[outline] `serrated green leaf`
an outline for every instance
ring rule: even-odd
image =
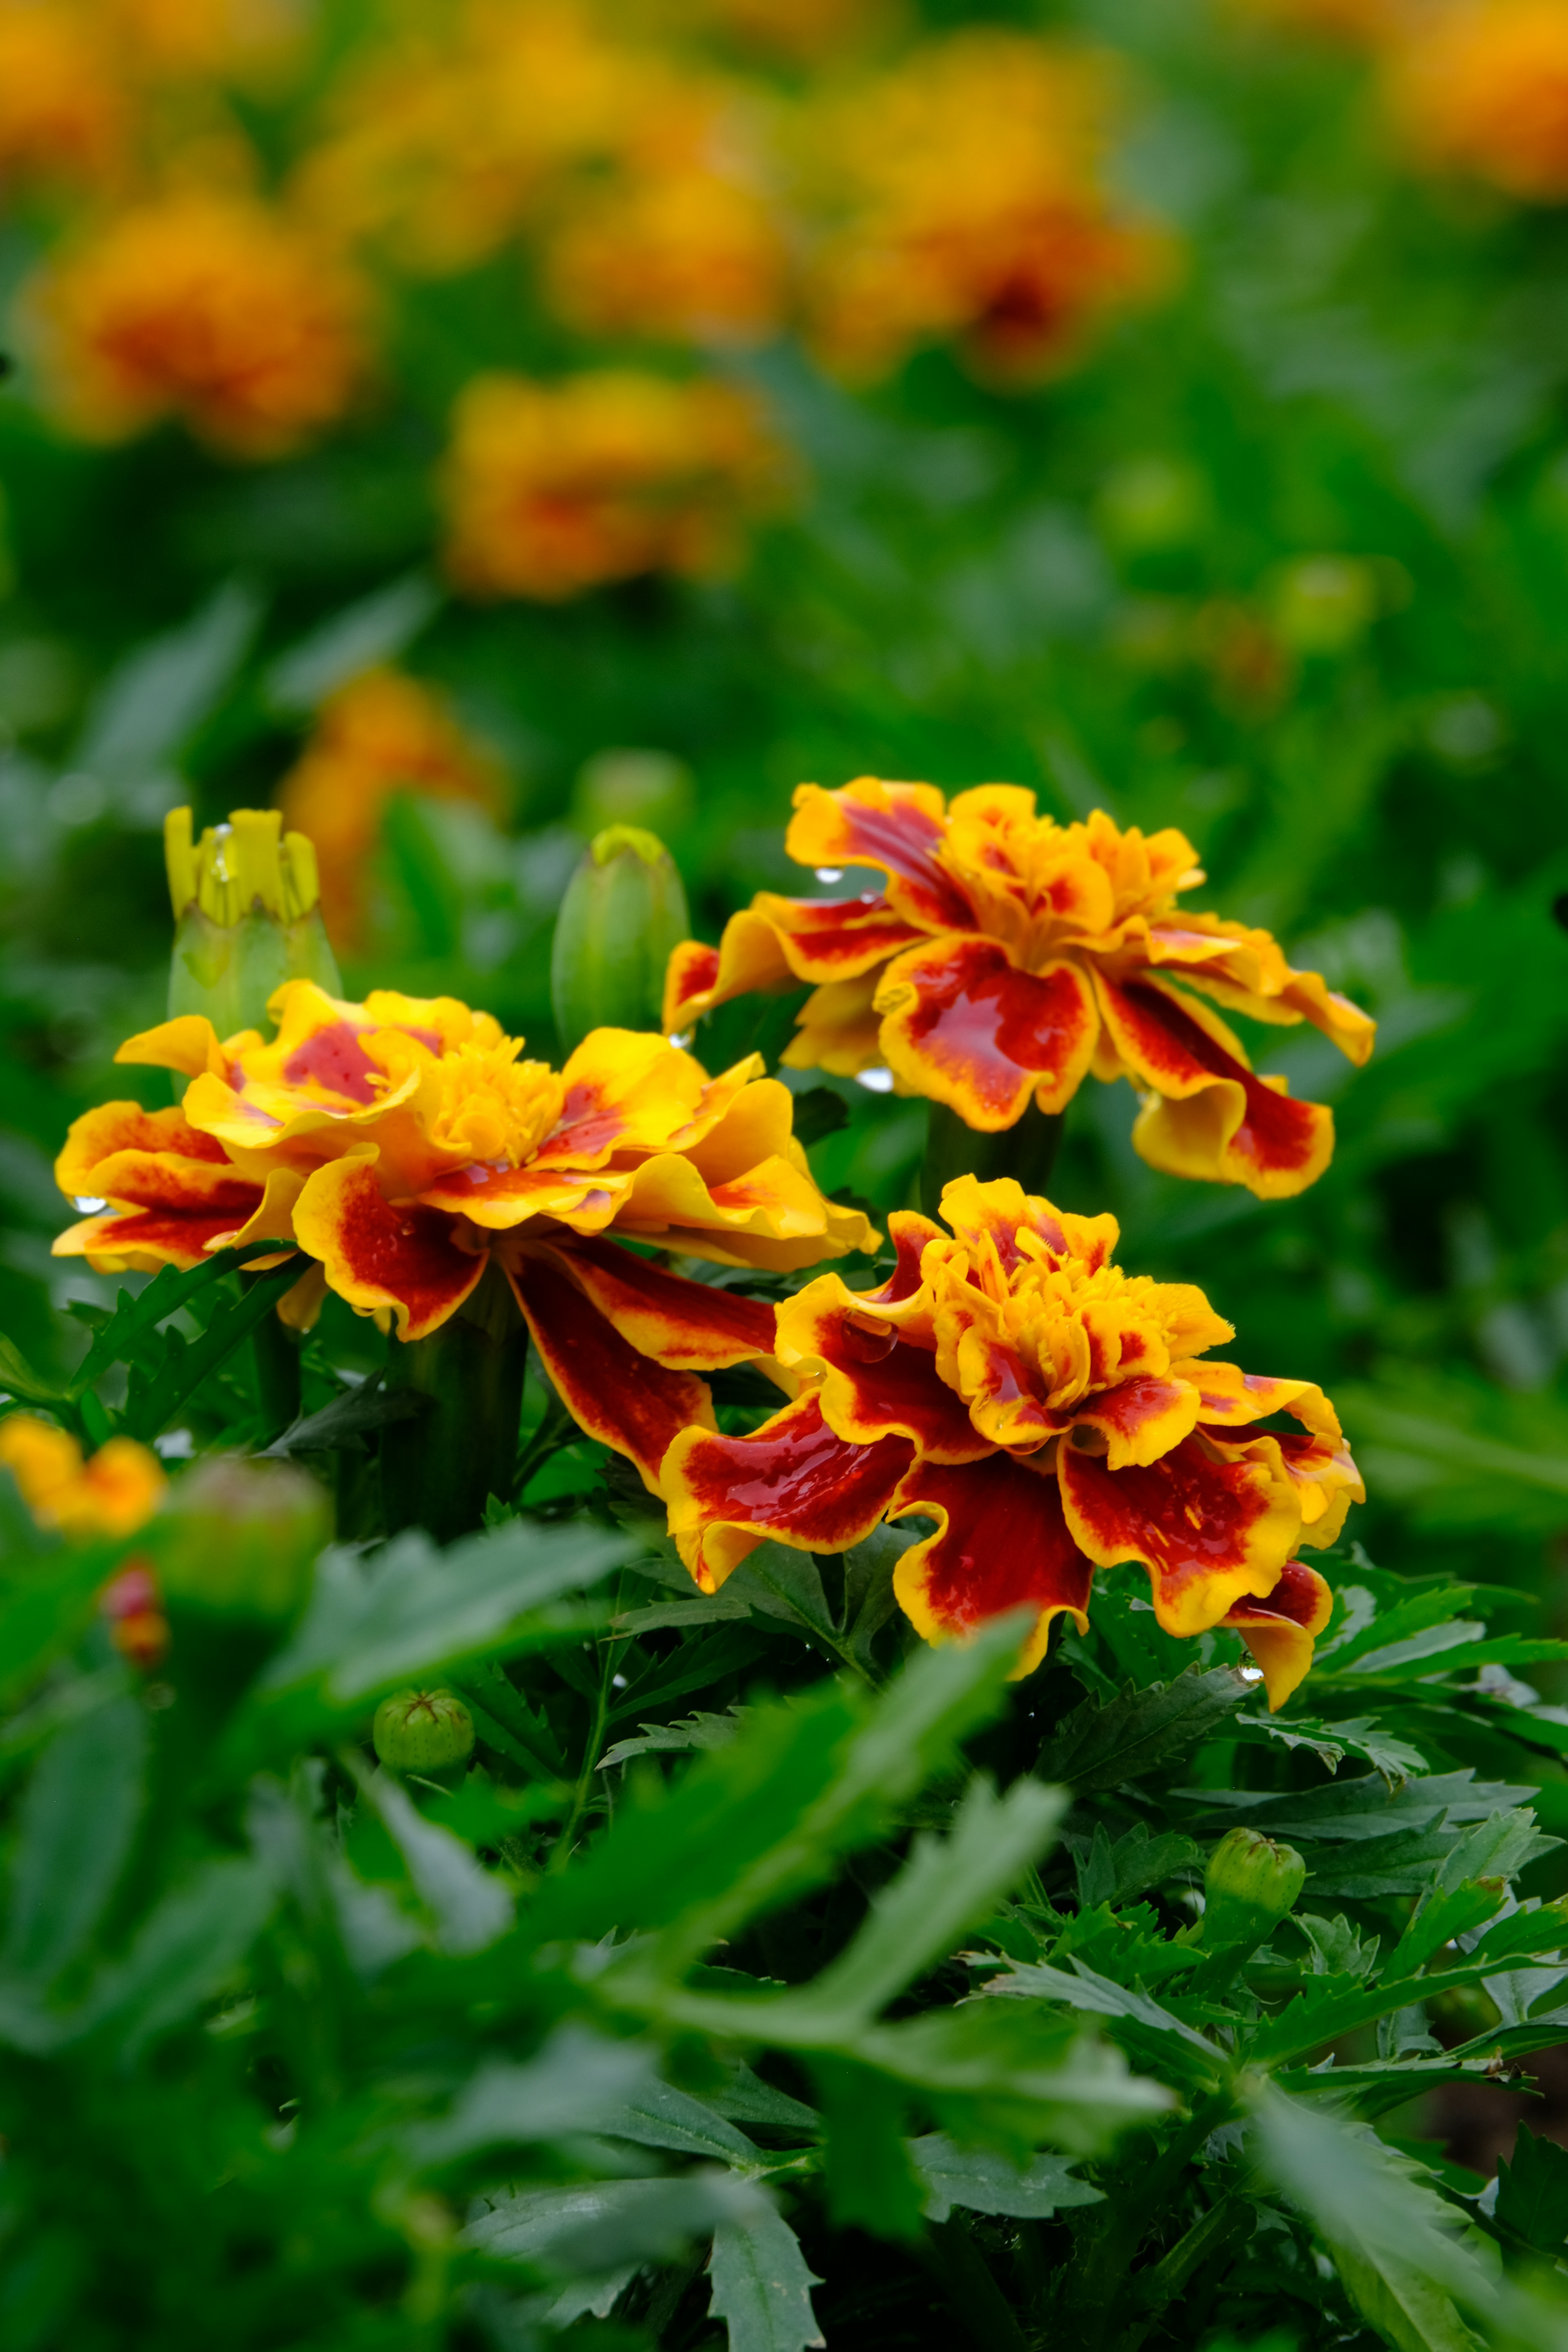
[[[1568,2151],[1546,2137],[1535,2137],[1521,2122],[1511,2158],[1499,2164],[1495,2212],[1498,2221],[1516,2231],[1541,2252],[1559,2257],[1568,2246]]]
[[[664,1725],[643,1725],[640,1736],[617,1741],[599,1760],[600,1771],[626,1762],[635,1756],[648,1753],[676,1753],[714,1749],[731,1743],[749,1710],[736,1705],[721,1715],[699,1711],[679,1722]]]
[[[1331,1723],[1297,1717],[1281,1717],[1239,1715],[1234,1719],[1237,1736],[1256,1744],[1278,1746],[1315,1754],[1331,1775],[1349,1755],[1370,1764],[1392,1790],[1399,1788],[1406,1779],[1426,1773],[1428,1760],[1419,1748],[1382,1731],[1373,1717],[1357,1717]]]
[[[640,2084],[590,2127],[612,2137],[625,2138],[634,2143],[734,2165],[762,2166],[768,2161],[755,2144],[711,2105],[653,2078]]]
[[[303,1262],[297,1255],[282,1266],[254,1276],[239,1297],[220,1306],[199,1338],[190,1341],[175,1329],[162,1333],[163,1347],[154,1367],[145,1368],[140,1358],[132,1361],[121,1421],[125,1433],[149,1444],[277,1307],[283,1295],[299,1280]]]
[[[138,1700],[124,1694],[67,1724],[45,1751],[24,1795],[11,1868],[4,1964],[6,1973],[46,1990],[89,1941],[115,1889],[141,1816],[147,1744],[147,1713]]]
[[[483,1868],[462,1841],[442,1826],[424,1820],[392,1775],[364,1773],[351,1753],[347,1759],[366,1801],[373,1807],[402,1856],[414,1888],[432,1917],[438,1948],[453,1955],[464,1955],[482,1950],[504,1935],[513,1920],[513,1897],[503,1881]]]
[[[52,1407],[63,1404],[68,1393],[66,1384],[36,1372],[15,1343],[0,1333],[0,1391],[26,1403]]]
[[[257,1857],[222,1857],[205,1863],[163,1897],[141,1926],[123,1961],[111,1965],[93,1988],[77,2021],[77,2030],[107,2026],[125,2060],[134,2059],[157,2038],[184,2022],[221,1985],[247,1952],[276,1904],[278,1889],[273,1874]]]
[[[1019,2167],[993,2149],[980,2147],[961,2147],[944,2134],[931,2134],[910,2143],[910,2152],[926,2191],[924,2211],[929,2221],[945,2221],[955,2204],[987,2214],[1047,2220],[1058,2211],[1103,2202],[1105,2193],[1073,2177],[1069,2164],[1059,2156],[1037,2156]]]
[[[493,2059],[481,2065],[455,2098],[447,2114],[408,2132],[405,2143],[411,2160],[422,2167],[441,2166],[473,2156],[481,2150],[612,2128],[628,2098],[643,2093],[652,2079],[650,2053],[639,2044],[616,2042],[569,2024],[560,2029],[533,2060],[521,2065]]]
[[[836,2228],[859,2228],[883,2239],[910,2240],[920,2234],[925,2197],[904,2136],[908,2094],[899,2083],[846,2055],[817,2057],[811,2069],[826,2128],[825,2161],[828,2215]]]
[[[114,1365],[133,1362],[161,1324],[221,1279],[258,1257],[277,1254],[278,1243],[258,1242],[213,1253],[194,1268],[182,1271],[171,1265],[162,1268],[137,1296],[121,1290],[114,1311],[102,1327],[69,1384],[68,1396],[79,1400]]]
[[[1041,1752],[1036,1769],[1042,1780],[1068,1783],[1080,1798],[1136,1779],[1213,1734],[1251,1688],[1237,1670],[1222,1667],[1202,1671],[1194,1667],[1165,1685],[1156,1683],[1142,1690],[1130,1686],[1109,1701],[1087,1700],[1068,1716]]]
[[[693,2238],[702,2238],[727,2222],[751,2221],[773,2209],[759,2188],[733,2176],[710,2171],[685,2178],[600,2181],[563,2188],[503,2190],[485,2200],[462,2233],[464,2242],[493,2257],[522,2263],[538,2272],[566,2277],[607,2274],[628,2263],[668,2260]]]
[[[721,2221],[715,2230],[709,2272],[711,2282],[710,2315],[727,2323],[730,2352],[803,2352],[824,2344],[812,2307],[810,2288],[820,2282],[808,2268],[794,2233],[776,2210],[768,2206],[742,2218]]]

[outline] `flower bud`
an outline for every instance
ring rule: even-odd
[[[1378,613],[1380,601],[1377,579],[1371,565],[1363,561],[1335,554],[1300,558],[1285,568],[1275,583],[1273,601],[1275,626],[1283,642],[1298,654],[1325,656],[1346,653],[1363,635]]]
[[[1212,1951],[1239,1946],[1254,1948],[1265,1939],[1275,1924],[1290,1911],[1301,1890],[1307,1871],[1301,1856],[1290,1845],[1276,1842],[1251,1829],[1237,1826],[1223,1838],[1209,1857],[1205,1873],[1205,1900],[1202,1941]]]
[[[157,1532],[162,1586],[167,1600],[216,1615],[281,1626],[297,1614],[310,1591],[314,1559],[331,1538],[331,1507],[323,1490],[305,1473],[284,1463],[213,1459],[177,1482]]]
[[[606,1026],[639,1031],[658,1028],[666,968],[672,950],[689,934],[689,920],[684,887],[673,861],[658,836],[637,826],[615,824],[595,835],[567,886],[556,923],[552,959],[552,1001],[563,1058],[595,1028]]]
[[[426,1776],[449,1773],[465,1764],[475,1745],[474,1725],[468,1710],[455,1695],[445,1689],[403,1691],[383,1700],[375,1711],[372,1738],[378,1759],[388,1769]]]
[[[168,997],[169,1015],[206,1014],[221,1039],[250,1028],[267,1033],[267,1005],[274,991],[290,978],[312,979],[331,995],[342,994],[342,982],[321,915],[315,847],[302,833],[283,834],[278,811],[235,811],[226,824],[209,828],[193,844],[191,811],[179,807],[165,818],[165,857],[176,927]]]

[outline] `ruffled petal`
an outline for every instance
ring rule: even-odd
[[[632,1172],[604,1170],[577,1174],[552,1169],[496,1167],[477,1163],[434,1180],[420,1191],[423,1201],[451,1214],[463,1214],[489,1232],[509,1233],[536,1217],[568,1222],[576,1232],[599,1232],[610,1223],[631,1189]]]
[[[1065,1612],[1072,1615],[1080,1633],[1088,1633],[1092,1565],[1075,1542],[1065,1519],[1057,1477],[1006,1454],[994,1453],[960,1468],[921,1462],[902,1480],[889,1517],[921,1514],[937,1520],[936,1531],[905,1551],[894,1573],[894,1591],[900,1605],[922,1638],[933,1643],[973,1633],[994,1616],[1028,1606],[1037,1611],[1036,1625],[1014,1670],[1014,1679],[1030,1673],[1045,1654],[1053,1621]]]
[[[585,1433],[634,1462],[650,1493],[661,1495],[658,1469],[672,1442],[681,1431],[715,1429],[711,1398],[704,1382],[689,1371],[664,1367],[645,1355],[595,1304],[578,1282],[570,1255],[550,1255],[531,1250],[507,1255],[503,1263],[542,1363],[563,1401]]]
[[[882,1518],[912,1460],[912,1449],[905,1440],[890,1436],[868,1446],[847,1444],[826,1426],[816,1395],[808,1392],[748,1437],[725,1437],[692,1428],[673,1440],[664,1462],[659,1486],[669,1508],[669,1530],[700,1588],[713,1592],[757,1544],[769,1538],[796,1549],[837,1552],[864,1538]]]
[[[718,950],[686,941],[673,951],[667,971],[663,1022],[667,1034],[684,1028],[713,1006],[745,992],[783,992],[805,982],[827,983],[850,981],[872,971],[923,934],[875,892],[846,899],[800,900],[764,891],[756,895],[750,908],[729,919]]]
[[[782,1362],[806,1376],[821,1373],[819,1398],[824,1421],[842,1440],[865,1444],[895,1434],[915,1444],[921,1458],[949,1464],[977,1461],[989,1450],[987,1441],[977,1433],[964,1403],[940,1378],[932,1351],[900,1339],[897,1327],[873,1312],[834,1275],[820,1277],[778,1308],[776,1350]]]
[[[1095,977],[1108,1034],[1130,1076],[1158,1097],[1145,1106],[1133,1127],[1133,1144],[1147,1162],[1171,1174],[1244,1185],[1260,1198],[1289,1197],[1305,1189],[1326,1169],[1333,1150],[1333,1116],[1327,1108],[1289,1098],[1281,1079],[1270,1081],[1252,1073],[1237,1042],[1215,1013],[1150,980],[1116,983],[1099,972]]]
[[[446,1322],[473,1291],[485,1271],[486,1253],[461,1246],[456,1235],[464,1230],[449,1214],[415,1202],[389,1202],[383,1194],[372,1163],[362,1158],[332,1161],[311,1173],[294,1207],[294,1231],[302,1248],[323,1264],[329,1286],[360,1311],[391,1310],[402,1340],[421,1339]]]
[[[1298,1421],[1306,1433],[1277,1433],[1275,1438],[1286,1473],[1296,1486],[1303,1517],[1300,1541],[1317,1549],[1337,1541],[1352,1504],[1366,1500],[1364,1485],[1346,1444],[1336,1411],[1319,1387],[1310,1382],[1245,1374],[1233,1365],[1194,1362],[1172,1368],[1197,1383],[1202,1396],[1200,1424],[1210,1435],[1283,1412]]]
[[[1074,1423],[1100,1432],[1108,1440],[1107,1470],[1112,1473],[1156,1463],[1190,1434],[1198,1422],[1201,1396],[1191,1381],[1169,1376],[1136,1375],[1085,1400],[1072,1411]]]
[[[887,900],[897,913],[922,931],[973,928],[973,911],[945,867],[941,855],[945,836],[943,794],[931,785],[862,777],[834,792],[809,783],[797,787],[785,843],[786,853],[799,864],[818,868],[866,865],[881,867],[888,877]]]
[[[663,1150],[678,1139],[683,1143],[709,1084],[700,1064],[658,1035],[603,1027],[591,1033],[567,1059],[561,1075],[563,1096],[561,1116],[529,1163],[534,1169],[596,1169],[606,1165],[614,1154]]]
[[[1089,1069],[1100,1024],[1091,987],[1078,966],[1061,961],[1037,974],[1018,969],[1001,944],[975,934],[954,932],[906,951],[887,969],[874,1001],[883,1017],[881,1040],[886,1061],[909,1088],[952,1107],[971,1127],[995,1132],[1015,1125],[1032,1098],[1043,1112],[1058,1113],[1069,1101]]]
[[[1055,1255],[1069,1255],[1080,1261],[1085,1271],[1094,1273],[1112,1259],[1121,1233],[1116,1218],[1107,1213],[1090,1218],[1059,1211],[1043,1197],[1026,1194],[1015,1178],[999,1178],[983,1181],[970,1174],[952,1179],[943,1189],[940,1214],[966,1250],[996,1268],[1003,1278],[1011,1276],[1026,1256],[1018,1236],[1034,1235]]]
[[[219,1141],[192,1128],[179,1108],[148,1112],[132,1102],[112,1102],[88,1112],[73,1123],[54,1170],[60,1190],[72,1198],[89,1197],[170,1212],[236,1210],[243,1219],[258,1198],[258,1188],[235,1168]]]
[[[1332,1612],[1332,1590],[1317,1571],[1297,1559],[1286,1564],[1276,1585],[1265,1599],[1244,1598],[1236,1602],[1220,1623],[1237,1632],[1262,1672],[1270,1711],[1277,1712],[1305,1678],[1312,1661],[1315,1637],[1326,1628]]]
[[[775,1310],[772,1305],[675,1274],[609,1241],[585,1240],[562,1244],[555,1254],[584,1294],[640,1354],[671,1369],[709,1370],[773,1357],[775,1350]]]
[[[746,1265],[772,1271],[794,1271],[851,1250],[874,1250],[879,1236],[862,1213],[824,1200],[800,1154],[763,1161],[731,1181],[708,1185],[689,1157],[668,1152],[646,1161],[633,1171],[626,1197],[616,1214],[616,1228],[628,1235],[656,1240],[664,1247],[723,1264]]]
[[[885,966],[879,964],[858,978],[830,982],[816,988],[797,1014],[795,1034],[780,1059],[787,1066],[798,1069],[820,1068],[831,1075],[847,1077],[883,1065],[880,1015],[875,1011],[875,998]]]
[[[203,1015],[183,1015],[124,1040],[113,1057],[118,1064],[164,1067],[191,1077],[205,1074],[226,1077],[228,1060],[211,1021]],[[258,1032],[244,1032],[232,1042],[237,1047],[261,1041]]]
[[[1266,1596],[1271,1591],[1299,1537],[1302,1517],[1295,1486],[1284,1471],[1276,1442],[1265,1436],[1238,1446],[1221,1446],[1194,1433],[1152,1465],[1114,1471],[1075,1442],[1061,1444],[1057,1459],[1068,1523],[1079,1547],[1100,1567],[1138,1559],[1149,1569],[1156,1617],[1166,1632],[1193,1636],[1217,1623],[1240,1595]]]
[[[213,1213],[165,1213],[153,1208],[89,1217],[59,1233],[51,1247],[56,1256],[84,1256],[97,1272],[154,1271],[169,1264],[184,1270],[198,1265],[212,1250],[234,1240],[237,1215],[232,1209]],[[256,1187],[254,1198],[260,1200],[260,1187]]]
[[[1376,1023],[1343,995],[1330,989],[1319,974],[1291,969],[1271,934],[1208,915],[1188,915],[1149,925],[1149,951],[1152,963],[1178,968],[1184,980],[1227,1007],[1266,1023],[1290,1024],[1305,1019],[1331,1039],[1356,1066],[1363,1066],[1375,1042]]]

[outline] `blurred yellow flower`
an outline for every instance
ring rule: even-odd
[[[1096,180],[1109,96],[1100,65],[1022,35],[975,28],[928,45],[874,79],[832,95],[809,112],[805,162],[831,222],[811,265],[807,296],[809,331],[824,362],[848,378],[884,374],[921,345],[955,338],[980,375],[1026,380],[1061,362],[1101,314],[1152,289],[1160,277],[1165,247],[1152,230],[1118,218]]]
[[[113,65],[87,15],[53,0],[6,0],[0,7],[0,192],[13,184],[87,187],[100,185],[121,159],[128,131],[127,102]]]
[[[126,212],[47,265],[31,289],[29,309],[58,413],[68,428],[88,438],[116,441],[173,416],[214,446],[244,457],[267,457],[287,453],[336,420],[346,410],[366,369],[365,306],[361,288],[331,251],[280,215],[244,197],[194,189],[147,202]]]
[[[247,78],[284,64],[300,51],[308,25],[308,12],[301,0],[100,0],[101,16],[142,70],[156,78]]]
[[[1376,47],[1397,34],[1409,11],[1405,0],[1229,0],[1229,6],[1237,15],[1289,32],[1299,33],[1361,48]]]
[[[890,0],[658,0],[648,13],[674,31],[707,33],[790,63],[807,63],[831,57],[886,31],[903,12]]]
[[[131,1438],[113,1437],[85,1461],[77,1438],[32,1414],[16,1413],[0,1423],[0,1465],[9,1469],[26,1504],[38,1524],[73,1537],[123,1537],[134,1533],[150,1518],[161,1500],[167,1482],[155,1454]]]
[[[463,731],[440,695],[408,677],[385,669],[367,673],[343,687],[324,704],[310,739],[280,791],[285,826],[308,835],[317,846],[323,914],[330,935],[341,948],[354,948],[363,936],[366,862],[376,845],[385,802],[400,788],[442,799],[461,799],[494,811],[500,799],[500,780],[494,763]]]
[[[446,561],[453,580],[472,593],[562,600],[601,583],[656,570],[699,575],[722,572],[737,559],[746,518],[776,505],[788,480],[787,460],[757,402],[737,387],[708,380],[679,382],[631,371],[604,371],[550,383],[493,373],[473,379],[458,398],[442,484],[447,522]]]
[[[1568,10],[1560,0],[1459,0],[1459,5],[1422,15],[1387,60],[1388,96],[1396,126],[1413,157],[1428,169],[1471,176],[1517,199],[1547,204],[1568,200]]]

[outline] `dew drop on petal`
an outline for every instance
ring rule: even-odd
[[[856,1073],[858,1084],[874,1094],[887,1094],[892,1091],[895,1083],[894,1075],[889,1067],[878,1066]]]
[[[843,869],[823,866],[816,869],[816,879],[825,885],[836,885],[843,879]]]

